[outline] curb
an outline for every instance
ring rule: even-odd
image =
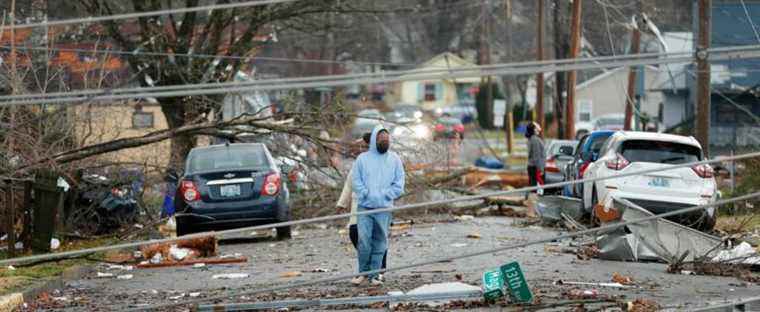
[[[0,297],[0,311],[12,311],[16,309],[26,302],[34,300],[41,294],[45,292],[49,292],[56,289],[61,289],[65,287],[65,281],[80,279],[94,270],[90,267],[86,266],[74,266],[63,271],[61,275],[38,285],[33,286],[20,292],[10,294]]]

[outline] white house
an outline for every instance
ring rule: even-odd
[[[454,105],[459,102],[468,102],[473,103],[481,79],[477,77],[464,78],[433,80],[415,80],[403,81],[395,84],[395,92],[398,94],[398,102],[419,105],[423,110],[432,111],[438,108]],[[448,52],[438,55],[417,67],[416,71],[420,71],[428,69],[451,69],[472,66],[476,65]],[[407,79],[413,78],[415,74],[410,74],[403,77]],[[393,105],[398,103],[389,103]]]
[[[598,75],[576,86],[576,120],[580,122],[589,122],[603,115],[614,114],[620,114],[625,112],[629,69],[628,67],[618,67]],[[640,102],[640,106],[641,112],[653,117],[659,117],[663,99],[662,93],[658,90],[651,90],[656,83],[659,77],[660,71],[657,67],[651,66],[646,66],[644,72],[644,95]]]

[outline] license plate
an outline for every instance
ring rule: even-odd
[[[233,185],[224,185],[220,187],[220,192],[222,197],[230,197],[239,196],[241,192],[240,189],[240,185],[236,184],[231,184]]]
[[[652,178],[651,178],[648,184],[649,186],[656,187],[670,187],[670,182],[667,178],[659,177],[654,177]]]

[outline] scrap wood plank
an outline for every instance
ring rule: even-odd
[[[209,265],[212,264],[221,264],[240,263],[247,262],[247,257],[234,257],[232,258],[202,258],[192,259],[176,262],[163,262],[155,264],[151,263],[143,264],[139,264],[135,266],[138,268],[159,268],[164,267],[183,266],[187,266],[196,264],[201,263]]]

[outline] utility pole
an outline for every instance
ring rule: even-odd
[[[567,92],[566,115],[566,120],[565,139],[573,139],[575,132],[575,100],[577,72],[574,70],[569,72]],[[574,0],[572,5],[572,17],[570,58],[574,59],[578,57],[580,52],[581,30],[581,0]]]
[[[709,134],[711,109],[710,74],[711,70],[706,49],[710,48],[711,16],[712,4],[712,0],[698,0],[699,19],[698,40],[696,57],[698,71],[697,75],[696,114],[696,137],[705,152],[706,157],[709,153]]]
[[[563,23],[561,22],[562,6],[565,1],[561,0],[552,0],[553,35],[554,49],[554,59],[565,59],[569,49],[569,45],[564,30]],[[554,123],[556,124],[557,132],[557,138],[564,138],[564,125],[563,118],[564,112],[565,94],[567,86],[565,78],[566,78],[566,73],[557,71],[555,74],[555,93],[554,110],[555,114]]]
[[[513,133],[514,127],[514,123],[512,106],[510,102],[511,88],[505,88],[506,92],[505,97],[506,107],[504,127],[505,133],[505,141],[508,153],[511,157],[513,154],[514,138]],[[508,62],[512,61],[512,13],[512,0],[504,0],[505,12],[507,27],[507,54]],[[513,79],[511,76],[506,79]]]
[[[483,0],[481,8],[481,19],[482,17],[480,40],[480,65],[486,65],[491,63],[490,58],[489,34],[490,26],[490,14],[488,8],[489,0]],[[486,101],[485,105],[486,113],[486,120],[493,123],[493,94],[491,76],[486,76],[481,78],[481,87],[485,82]]]
[[[626,98],[624,131],[628,131],[631,130],[631,122],[632,122],[635,93],[637,77],[637,71],[638,67],[632,66],[629,70]],[[640,50],[640,46],[641,32],[638,25],[638,20],[636,16],[634,16],[631,26],[632,26],[632,40],[630,54],[638,54]]]
[[[545,122],[543,97],[544,89],[544,74],[542,72],[537,74],[536,83],[536,120],[543,130],[545,127]],[[545,0],[538,0],[538,6],[537,49],[537,61],[544,61],[544,25],[545,11],[544,6]]]

